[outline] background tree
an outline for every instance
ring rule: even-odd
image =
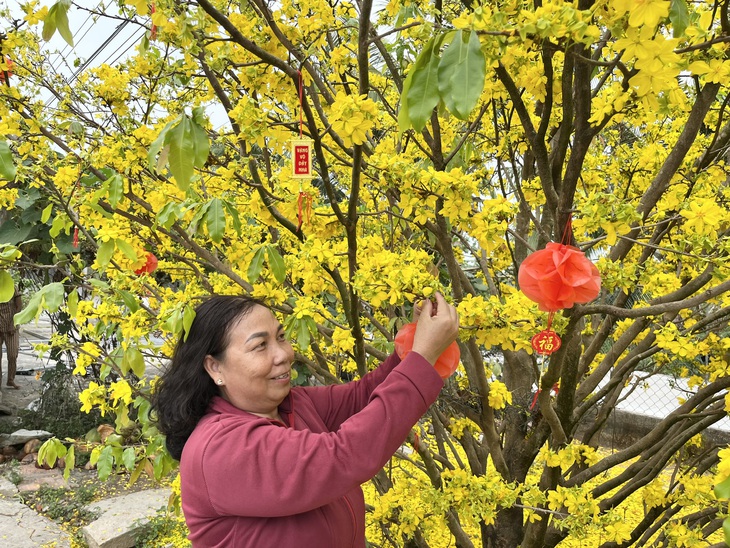
[[[61,311],[74,319],[74,333],[55,336],[53,345],[75,351],[74,372],[90,380],[81,397],[84,411],[96,408],[115,418],[115,430],[91,454],[103,477],[116,467],[162,476],[174,467],[148,415],[147,397],[156,365],[190,324],[197,299],[212,292],[251,294],[273,303],[298,349],[297,382],[340,382],[363,374],[391,351],[393,335],[408,317],[413,302],[441,289],[457,303],[462,325],[462,366],[399,458],[373,481],[367,538],[374,546],[556,546],[569,537],[609,546],[693,546],[719,529],[727,509],[729,465],[719,448],[700,436],[728,413],[728,288],[728,92],[730,24],[727,3],[644,0],[462,3],[391,2],[376,11],[371,0],[294,2],[137,0],[119,3],[121,17],[149,30],[134,56],[84,71],[71,81],[52,71],[40,45],[57,31],[70,43],[69,9],[104,17],[104,10],[62,0],[47,9],[35,1],[24,3],[25,18],[8,21],[1,50],[14,65],[3,81],[0,129],[17,173],[0,191],[0,204],[14,210],[13,227],[34,226],[43,233],[42,248],[2,226],[0,232],[23,252],[26,265],[44,263],[52,272],[19,319],[26,322],[44,310]],[[549,320],[518,288],[517,270],[528,254],[553,240],[585,249],[601,271],[603,288],[597,301],[567,309],[550,320],[562,338],[562,348],[546,360],[535,355],[529,341]],[[692,391],[646,435],[617,452],[600,449],[601,436],[622,393],[639,372],[688,376]],[[311,138],[314,178],[293,178],[291,139]],[[45,445],[46,458],[71,450],[57,440]],[[45,108],[46,92],[58,99],[53,109]]]

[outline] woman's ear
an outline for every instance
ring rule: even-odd
[[[204,367],[209,376],[213,379],[214,382],[217,382],[220,377],[220,362],[210,355],[206,355],[204,359]]]

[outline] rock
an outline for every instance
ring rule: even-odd
[[[171,490],[164,488],[147,490],[119,496],[97,502],[85,507],[92,512],[102,512],[97,520],[82,528],[82,532],[90,548],[133,548],[138,530],[157,514],[158,510],[167,506]]]
[[[38,514],[28,507],[18,501],[0,498],[0,520],[1,542],[3,547],[28,548],[44,546],[53,546],[57,548],[69,548],[71,544],[69,537],[56,523]]]
[[[31,453],[24,456],[23,456],[21,460],[21,464],[34,464],[37,460],[37,453]]]
[[[9,407],[4,405],[0,405],[0,415],[12,415],[13,413],[11,408]]]
[[[57,469],[45,470],[41,468],[37,468],[32,464],[21,464],[18,470],[23,480],[18,485],[18,490],[23,493],[31,491],[37,491],[42,486],[46,486],[52,488],[71,488],[70,483],[64,479],[62,470]]]
[[[41,430],[31,430],[21,429],[9,434],[0,434],[0,447],[4,447],[16,445],[23,445],[33,439],[37,439],[42,440],[50,438],[54,435],[52,433]]]
[[[23,447],[23,453],[26,454],[37,453],[42,444],[42,443],[38,438],[27,441]]]
[[[0,496],[5,497],[12,497],[18,493],[18,489],[16,485],[12,483],[9,479],[3,476],[0,476]]]

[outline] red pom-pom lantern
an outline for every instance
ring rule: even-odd
[[[434,365],[434,367],[442,379],[446,379],[454,373],[458,366],[460,359],[460,350],[455,340],[439,357]],[[402,327],[398,332],[395,338],[395,351],[402,360],[412,350],[416,328],[416,323],[409,323]]]
[[[154,254],[148,252],[146,259],[146,263],[140,268],[134,271],[136,275],[141,275],[145,273],[150,274],[155,271],[158,265],[158,260]]]
[[[527,297],[536,302],[541,310],[551,312],[571,307],[577,303],[586,303],[596,298],[600,291],[601,284],[600,275],[595,265],[576,247],[550,242],[545,249],[534,252],[525,259],[519,268],[518,279],[521,290]]]

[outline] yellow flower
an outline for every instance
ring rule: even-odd
[[[512,404],[512,394],[502,382],[498,381],[494,381],[490,385],[488,398],[489,404],[493,409],[502,409],[508,404]]]
[[[682,216],[686,219],[684,224],[687,231],[698,235],[714,237],[720,227],[725,221],[727,217],[724,210],[714,201],[709,199],[699,198],[690,202],[687,208],[682,211]]]
[[[143,16],[149,14],[148,5],[148,0],[126,0],[125,3],[134,7],[139,15]]]
[[[333,129],[342,139],[346,146],[363,144],[367,139],[367,133],[374,125],[377,118],[377,105],[365,95],[348,95],[343,92],[338,92],[332,105],[330,119]]]
[[[629,25],[632,27],[646,27],[653,30],[661,20],[669,15],[670,3],[668,0],[615,0],[611,3],[618,13],[629,13]]]
[[[110,386],[110,394],[113,400],[113,405],[117,406],[116,405],[120,399],[124,404],[129,405],[132,401],[132,390],[126,380],[121,380],[117,382],[113,382]]]

